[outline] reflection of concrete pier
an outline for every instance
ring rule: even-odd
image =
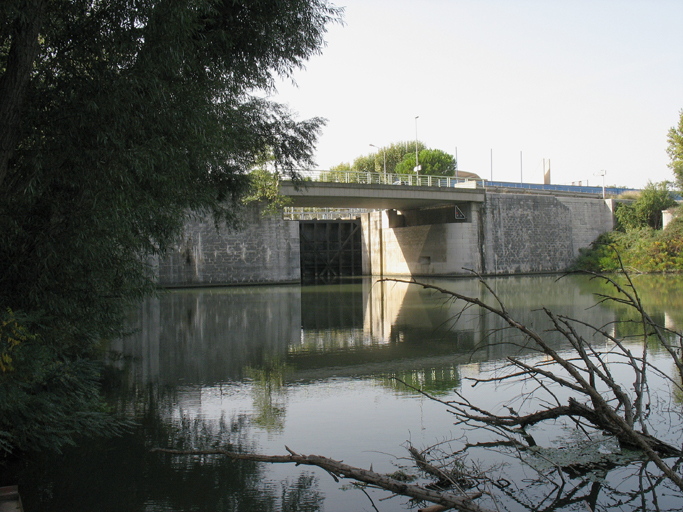
[[[244,379],[246,368],[259,368],[274,361],[281,361],[293,369],[288,380],[322,379],[337,376],[359,376],[388,375],[397,371],[447,374],[459,364],[505,359],[508,355],[526,353],[521,347],[525,341],[497,317],[475,308],[462,309],[464,304],[450,302],[449,298],[414,284],[386,282],[366,278],[345,285],[255,287],[173,291],[145,303],[132,326],[137,329],[137,334],[115,344],[113,348],[135,359],[133,378],[140,382],[156,382],[169,385],[217,383]],[[594,297],[579,278],[555,285],[546,277],[491,278],[489,284],[515,318],[540,332],[547,327],[547,321],[538,309],[545,306],[556,312],[601,325],[606,321],[604,308],[593,308]],[[494,296],[473,278],[431,280],[434,284],[487,301],[495,301]]]

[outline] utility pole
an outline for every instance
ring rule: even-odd
[[[491,168],[490,172],[491,174],[490,179],[491,177],[490,181],[493,181],[493,151],[491,147],[490,154],[490,162]]]
[[[455,147],[455,173],[456,181],[458,178],[458,149],[459,148]]]
[[[369,144],[370,146],[375,148],[379,151],[381,149],[383,154],[383,158],[384,162],[383,169],[385,177],[386,177],[386,153],[385,148],[380,148],[373,144]]]
[[[415,143],[416,165],[414,170],[415,170],[418,181],[419,183],[419,172],[421,168],[419,164],[418,147],[417,125],[417,120],[420,116],[415,116]]]

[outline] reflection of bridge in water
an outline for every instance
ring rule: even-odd
[[[458,378],[458,365],[503,360],[509,355],[524,353],[520,348],[500,342],[522,341],[498,319],[471,308],[455,324],[454,317],[460,310],[460,304],[450,305],[443,297],[413,284],[386,282],[363,278],[344,285],[248,287],[173,291],[148,301],[140,311],[135,324],[139,333],[118,343],[116,349],[137,360],[130,377],[138,382],[168,384],[206,384],[241,380],[247,376],[246,369],[272,365],[276,360],[294,369],[288,380],[301,382],[347,376],[382,378],[393,376],[431,380],[433,386],[454,386]],[[516,318],[539,331],[543,329],[542,314],[531,310],[546,306],[560,313],[582,318],[596,325],[604,325],[615,316],[601,307],[592,308],[594,299],[581,280],[575,279],[561,285],[554,285],[550,277],[491,278],[488,282],[507,304],[509,310]],[[435,284],[486,300],[494,300],[475,278],[430,280]]]

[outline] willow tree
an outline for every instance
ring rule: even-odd
[[[91,413],[98,403],[77,397],[76,390],[85,397],[97,375],[72,366],[88,357],[98,340],[118,334],[122,310],[153,287],[145,257],[166,251],[180,233],[188,215],[212,215],[219,222],[236,220],[240,200],[249,186],[248,171],[262,154],[272,153],[277,170],[286,173],[312,164],[312,150],[324,120],[317,118],[298,122],[285,107],[266,99],[277,78],[286,78],[323,48],[326,26],[339,20],[342,12],[325,0],[253,0],[241,2],[217,0],[5,0],[0,10],[0,312],[23,333],[21,344],[0,328],[0,352],[14,362],[0,375],[0,448],[56,446],[87,428],[88,422],[73,422],[74,412]],[[41,401],[45,394],[63,388],[64,394]]]

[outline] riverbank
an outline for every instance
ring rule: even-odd
[[[603,234],[588,248],[580,250],[580,254],[572,269],[600,272],[618,271],[623,266],[626,270],[634,272],[683,272],[683,218],[678,217],[672,220],[664,229],[658,230],[649,227],[625,231],[614,231]]]

